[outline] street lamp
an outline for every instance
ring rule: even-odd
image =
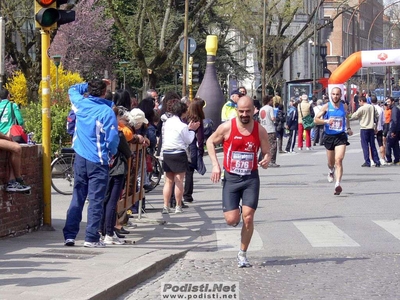
[[[126,75],[126,69],[129,64],[129,62],[125,61],[121,61],[120,60],[119,65],[121,68],[123,72],[123,88],[125,91]]]
[[[327,46],[325,45],[321,45],[320,48],[320,56],[322,57],[323,71],[323,77],[325,78],[329,78],[331,74],[331,72],[327,67],[327,62],[326,58],[327,54]]]
[[[60,55],[53,55],[52,57],[54,64],[56,67],[56,90],[58,90],[58,69],[60,65],[62,56]]]

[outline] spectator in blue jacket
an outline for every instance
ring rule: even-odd
[[[104,98],[106,93],[106,82],[98,79],[94,79],[88,83],[77,84],[72,86],[68,91],[70,100],[76,115],[75,133],[74,133],[72,146],[75,151],[74,176],[74,186],[72,199],[67,214],[66,222],[63,231],[66,246],[74,246],[82,217],[82,212],[87,195],[89,199],[87,222],[84,247],[105,247],[104,243],[100,241],[100,235],[98,231],[102,216],[102,206],[107,187],[109,172],[109,163],[111,156],[116,154],[119,142],[117,118],[112,109],[113,102]],[[83,95],[87,92],[87,96]]]
[[[287,113],[286,122],[286,127],[289,131],[289,135],[286,147],[286,149],[285,149],[287,153],[295,153],[294,148],[295,148],[297,131],[298,131],[298,116],[296,99],[292,98],[289,103],[290,107]]]

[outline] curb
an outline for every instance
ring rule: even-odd
[[[110,287],[87,299],[94,300],[115,299],[120,297],[131,289],[154,276],[165,269],[177,260],[185,256],[190,249],[186,249],[179,252],[169,255],[158,261],[156,261],[149,266],[126,278],[117,283]],[[146,256],[150,256],[154,253],[150,253],[140,258],[144,261],[150,259]],[[121,273],[123,273],[125,269],[121,268]],[[130,269],[135,266],[129,266]]]

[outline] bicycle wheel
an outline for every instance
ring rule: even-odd
[[[73,193],[74,179],[73,166],[74,158],[74,154],[62,154],[53,161],[51,165],[51,169],[52,179],[51,184],[54,190],[61,194],[66,195],[70,195]]]
[[[161,165],[159,161],[154,155],[148,154],[147,154],[151,159],[151,168],[148,168],[147,176],[148,176],[150,182],[151,188],[146,190],[148,192],[152,190],[157,186],[159,185],[161,178],[163,174],[163,170]]]

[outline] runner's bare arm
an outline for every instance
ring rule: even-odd
[[[267,169],[269,164],[271,160],[270,144],[268,138],[268,134],[264,127],[258,124],[258,123],[254,123],[257,124],[259,127],[259,136],[261,148],[261,151],[263,155],[263,158],[260,162],[259,160],[259,164],[262,168]]]
[[[314,123],[317,125],[324,125],[326,120],[321,118],[324,115],[328,108],[328,104],[324,104],[326,105],[323,105],[319,112],[315,115],[314,119]]]
[[[347,126],[346,130],[348,135],[351,136],[353,135],[353,133],[350,126],[350,115],[348,112],[346,115],[346,126]],[[344,104],[345,110],[346,113],[348,111],[348,107],[347,104]]]

